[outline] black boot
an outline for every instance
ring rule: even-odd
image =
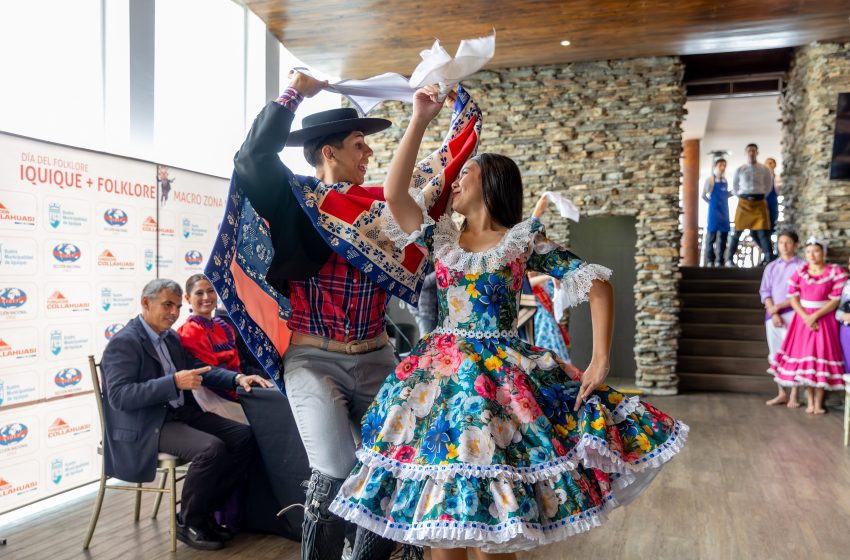
[[[302,532],[301,560],[340,560],[344,544],[345,525],[343,520],[329,512],[328,508],[341,487],[343,480],[330,477],[314,470],[308,484],[307,497]]]
[[[356,534],[351,560],[388,560],[395,549],[396,543],[389,539],[384,538],[358,525]]]

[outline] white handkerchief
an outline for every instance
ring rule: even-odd
[[[450,56],[437,39],[431,48],[420,53],[422,60],[414,70],[410,80],[397,73],[386,73],[363,80],[342,80],[328,86],[325,90],[341,94],[350,100],[362,114],[366,115],[380,103],[386,100],[393,100],[412,103],[415,90],[428,85],[438,84],[444,97],[463,79],[479,70],[495,55],[495,32],[489,36],[461,41],[454,57]],[[310,75],[309,70],[302,68],[295,69]]]
[[[549,199],[555,206],[562,217],[578,222],[580,217],[578,208],[565,196],[557,192],[547,191],[542,194],[549,198]]]

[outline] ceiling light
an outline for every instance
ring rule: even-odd
[[[570,45],[570,41],[568,40],[564,40],[560,42],[560,45],[565,47]]]

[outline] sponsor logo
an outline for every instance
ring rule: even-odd
[[[63,369],[57,372],[54,377],[54,383],[61,388],[67,388],[79,384],[82,379],[82,372],[77,368],[72,367]]]
[[[197,250],[191,250],[186,252],[184,259],[186,263],[191,266],[200,266],[203,262],[203,256],[201,252]]]
[[[105,328],[104,333],[104,338],[108,340],[120,331],[125,325],[121,323],[113,323]]]
[[[101,306],[104,311],[108,311],[112,305],[112,290],[108,287],[102,288],[100,293],[101,299]]]
[[[48,216],[49,224],[53,229],[58,228],[61,223],[61,206],[59,203],[51,202],[48,205]]]
[[[21,423],[11,423],[13,424],[8,424],[0,428],[0,446],[10,446],[22,442],[28,435],[28,427]]]
[[[11,288],[6,288],[0,289],[0,309],[14,309],[22,307],[27,302],[27,294],[22,289],[9,287]]]
[[[5,385],[4,381],[0,378],[0,406],[2,406],[5,401]]]
[[[190,236],[191,232],[191,220],[188,218],[183,218],[182,223],[182,233],[184,238],[188,238]]]
[[[122,209],[116,208],[111,208],[104,211],[103,218],[107,225],[115,227],[125,227],[128,221],[128,215]]]
[[[13,484],[0,477],[0,497],[4,497],[10,495],[20,495],[37,490],[38,486],[38,481],[34,480],[21,484]]]
[[[155,218],[151,216],[147,216],[142,223],[142,229],[144,232],[157,233],[157,222]]]
[[[144,266],[146,271],[151,271],[154,265],[154,251],[151,249],[144,249]]]
[[[62,331],[55,330],[50,332],[50,347],[52,355],[57,355],[61,353],[62,349]]]
[[[13,212],[0,201],[0,222],[10,223],[14,225],[29,225],[34,226],[36,222],[35,215],[19,214]]]
[[[88,432],[91,430],[91,423],[86,423],[75,425],[69,424],[61,418],[57,418],[48,428],[48,439],[56,437],[71,435],[75,435]]]
[[[54,484],[59,484],[63,477],[63,462],[61,458],[57,458],[52,461],[50,465],[51,467],[51,479]]]
[[[90,302],[70,302],[67,298],[61,291],[57,290],[47,298],[46,308],[49,310],[61,310],[86,311],[90,309]]]
[[[36,356],[38,350],[34,347],[24,348],[14,348],[2,339],[0,339],[0,358],[15,357],[23,358]]]
[[[134,261],[119,261],[109,249],[105,249],[98,257],[98,266],[112,268],[119,268],[123,269],[136,267]]]
[[[80,259],[81,255],[80,248],[71,243],[62,243],[55,246],[52,251],[52,255],[58,262],[63,263],[75,262]]]

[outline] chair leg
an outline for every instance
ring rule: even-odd
[[[169,468],[168,472],[170,479],[170,524],[171,546],[171,551],[176,553],[176,535],[177,527],[176,518],[177,498],[176,494],[177,490],[177,481],[176,470],[173,468]]]
[[[850,393],[845,395],[844,418],[844,446],[847,447],[850,442]]]
[[[138,522],[140,518],[140,514],[142,493],[141,491],[137,491],[135,496],[134,515],[134,522]],[[142,487],[142,483],[137,483],[136,485],[137,489]]]
[[[104,472],[102,472],[100,480],[98,493],[93,510],[83,548],[84,550],[88,549],[94,533],[101,509],[106,489],[106,482],[107,478]]]
[[[155,501],[151,519],[156,519],[161,502],[163,493],[156,493]],[[159,489],[165,489],[166,484],[168,477],[168,471],[163,471],[161,474]]]

